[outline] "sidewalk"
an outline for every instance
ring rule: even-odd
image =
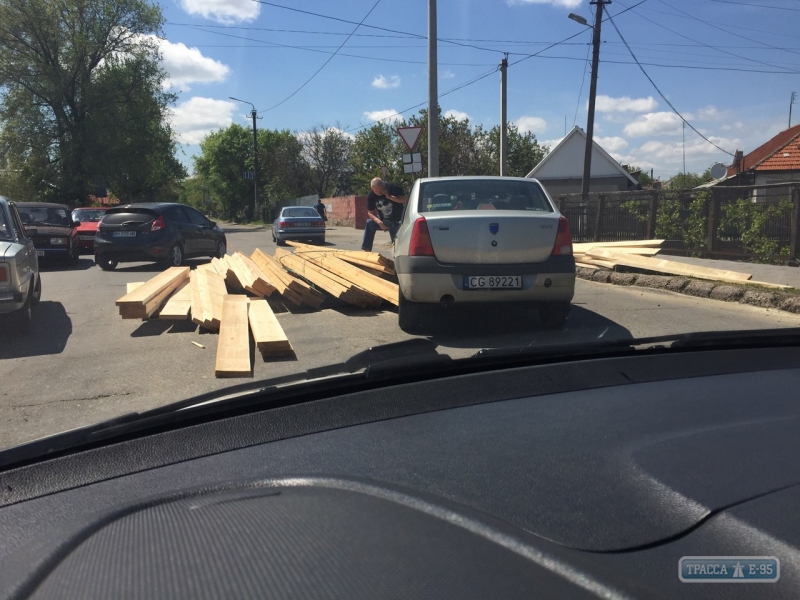
[[[781,266],[735,261],[706,259],[660,254],[656,257],[692,265],[750,273],[753,281],[787,285],[800,289],[800,267]]]

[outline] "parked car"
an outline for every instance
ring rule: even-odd
[[[81,223],[77,229],[77,240],[79,251],[83,250],[87,250],[92,254],[94,247],[94,241],[98,226],[108,208],[104,207],[83,207],[72,210],[72,220]]]
[[[17,325],[24,329],[29,328],[32,318],[32,307],[40,302],[42,289],[37,254],[33,240],[27,235],[20,215],[14,203],[0,196],[0,314],[15,321]]]
[[[78,262],[79,258],[77,231],[79,223],[72,220],[69,207],[62,204],[30,202],[16,204],[19,213],[28,236],[33,240],[36,250],[37,256],[46,260],[53,260],[68,261],[74,264]]]
[[[226,253],[226,237],[217,224],[189,206],[175,203],[136,203],[108,209],[99,225],[94,243],[95,261],[103,270],[113,270],[119,262],[156,261],[168,266],[180,266],[186,258],[202,256],[221,257]]]
[[[495,177],[449,177],[421,179],[414,183],[393,249],[400,290],[399,323],[402,329],[410,331],[418,328],[424,307],[432,305],[451,305],[455,303],[493,303],[516,302],[528,303],[538,309],[541,320],[546,327],[555,328],[565,325],[574,291],[576,273],[569,225],[538,181],[525,178]]]
[[[272,234],[274,242],[281,246],[286,245],[286,240],[301,241],[311,241],[319,243],[325,243],[325,221],[314,208],[302,206],[284,207],[280,214],[273,224]]]

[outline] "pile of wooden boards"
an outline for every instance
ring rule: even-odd
[[[650,272],[691,277],[700,279],[740,284],[750,284],[776,288],[785,288],[790,287],[785,285],[754,281],[751,274],[737,271],[713,268],[660,258],[655,258],[665,240],[643,240],[639,241],[574,243],[573,250],[576,261],[576,266],[581,267],[614,269],[617,265]]]

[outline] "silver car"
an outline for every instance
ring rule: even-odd
[[[37,254],[32,240],[27,236],[15,204],[0,196],[0,316],[12,319],[20,329],[26,330],[30,325],[32,317],[32,307],[38,303],[41,297],[41,282]]]
[[[285,246],[287,240],[298,241],[310,241],[321,244],[325,242],[326,222],[314,208],[305,206],[293,206],[283,208],[278,218],[274,220],[272,232],[273,241],[281,246]]]
[[[524,302],[538,308],[540,319],[547,328],[557,328],[565,325],[575,287],[575,263],[569,226],[539,182],[533,179],[502,177],[445,177],[421,179],[414,184],[396,239],[393,252],[400,289],[399,324],[404,331],[417,330],[424,306],[435,304]]]

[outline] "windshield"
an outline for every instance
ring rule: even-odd
[[[100,222],[107,211],[99,209],[77,209],[72,212],[72,219],[81,222]]]
[[[11,227],[7,217],[5,213],[5,209],[0,205],[0,239],[7,240],[14,240],[11,232]]]
[[[19,206],[17,207],[24,225],[46,225],[63,227],[67,227],[71,225],[67,210],[61,207],[35,206]]]
[[[369,1],[73,0],[35,2],[0,0],[0,57],[0,195],[16,205],[41,277],[41,301],[32,307],[29,332],[17,331],[0,315],[0,450],[27,441],[262,380],[298,381],[372,348],[421,338],[452,360],[505,351],[581,348],[684,333],[743,331],[743,346],[755,331],[800,327],[800,121],[797,13],[793,0],[674,2],[627,0]],[[16,213],[0,214],[0,239],[16,224]],[[435,52],[429,52],[429,9],[436,10]],[[46,226],[71,226],[74,219],[88,224],[65,233]],[[237,335],[225,335],[226,324],[236,323]]]

